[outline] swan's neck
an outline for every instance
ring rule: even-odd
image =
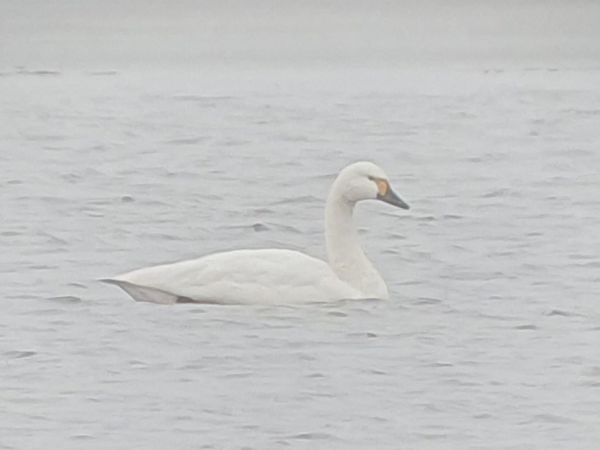
[[[353,221],[353,212],[355,204],[347,201],[341,196],[336,194],[335,184],[327,199],[326,212],[326,243],[329,263],[338,277],[363,293],[366,297],[387,298],[387,287],[377,271],[366,256],[360,244],[358,233]]]

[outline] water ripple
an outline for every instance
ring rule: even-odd
[[[37,354],[36,352],[32,351],[22,351],[15,350],[11,351],[8,351],[3,353],[3,357],[10,359],[15,359],[28,358],[33,356]]]

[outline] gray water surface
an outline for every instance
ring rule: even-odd
[[[598,123],[600,116],[599,70],[462,69],[449,71],[339,72],[238,72],[236,77],[216,74],[112,72],[6,73],[0,80],[3,101],[1,126],[2,213],[0,265],[3,313],[0,317],[0,448],[590,448],[600,443],[600,308],[597,302],[600,244]],[[389,283],[392,300],[282,307],[165,306],[135,303],[122,292],[95,280],[142,266],[200,256],[217,250],[266,247],[295,248],[323,258],[322,216],[326,191],[339,168],[360,158],[376,161],[386,170],[395,188],[413,207],[407,213],[376,202],[360,205],[356,215],[366,250]]]

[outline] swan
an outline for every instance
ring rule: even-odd
[[[117,285],[129,294],[134,300],[164,304],[183,303],[254,304],[299,303],[369,298],[388,299],[389,295],[386,283],[362,250],[353,220],[353,211],[356,203],[363,200],[376,199],[404,209],[410,208],[391,188],[387,177],[382,169],[372,162],[355,162],[342,169],[333,183],[328,195],[325,211],[325,232],[328,262],[318,259],[297,251],[281,249],[236,250],[212,254],[196,259],[139,269],[101,281]]]

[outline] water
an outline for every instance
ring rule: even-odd
[[[244,72],[236,79],[175,73],[5,73],[2,79],[2,241],[1,400],[0,442],[3,448],[280,448],[596,448],[599,441],[600,387],[598,277],[600,242],[598,125],[600,97],[597,69],[479,70],[455,69],[440,75],[437,71],[355,72]],[[322,234],[323,201],[333,176],[346,162],[373,159],[386,169],[396,190],[413,206],[408,213],[377,203],[361,205],[357,213],[364,245],[390,285],[390,302],[358,302],[300,307],[159,306],[132,302],[123,292],[94,280],[138,267],[241,247],[290,247],[324,257]]]
[[[600,444],[600,309],[597,302],[600,261],[600,172],[600,68],[594,58],[593,38],[574,59],[564,46],[557,60],[529,61],[527,52],[540,46],[552,54],[550,41],[496,34],[493,42],[528,43],[514,61],[460,61],[454,64],[384,64],[402,46],[384,37],[378,53],[355,45],[383,24],[390,29],[394,20],[372,19],[357,37],[345,27],[341,36],[354,36],[354,43],[312,44],[297,55],[291,38],[275,40],[273,26],[247,45],[241,35],[221,42],[205,62],[227,47],[232,61],[245,54],[253,64],[195,65],[194,50],[211,48],[203,39],[185,57],[185,30],[194,23],[165,18],[169,32],[157,50],[143,39],[120,40],[121,14],[104,28],[95,28],[82,46],[75,31],[41,21],[29,39],[4,39],[7,51],[0,56],[0,275],[3,313],[0,317],[0,449],[261,448],[502,449],[596,449]],[[375,202],[360,205],[356,214],[364,247],[389,284],[391,301],[358,301],[302,306],[254,307],[143,304],[132,302],[124,292],[95,280],[132,269],[236,248],[289,247],[324,258],[322,220],[325,195],[336,172],[347,163],[366,158],[384,167],[396,191],[413,207],[407,212]],[[564,24],[564,28],[547,26],[547,36],[571,36],[577,43],[587,28]],[[166,64],[152,64],[147,55],[177,47]],[[11,37],[28,23],[24,19],[2,23]],[[562,4],[550,17],[583,16]],[[110,35],[109,45],[89,50],[87,45]],[[255,57],[267,46],[276,65]],[[424,45],[430,50],[445,34],[441,32]],[[429,58],[442,61],[450,44]],[[256,24],[240,15],[236,20],[250,29]],[[323,50],[317,62],[309,60],[314,48]],[[145,61],[120,63],[135,54]],[[414,31],[421,28],[408,18],[403,21]],[[452,55],[474,52],[468,45]],[[327,64],[332,48],[339,58]],[[413,41],[406,47],[421,54]]]

